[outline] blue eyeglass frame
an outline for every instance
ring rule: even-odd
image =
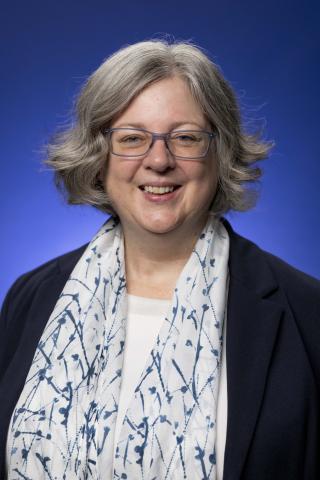
[[[173,130],[173,131],[161,134],[149,131],[145,129],[140,128],[120,127],[118,128],[105,129],[102,133],[111,135],[112,132],[117,131],[128,130],[132,130],[139,131],[151,134],[152,138],[151,144],[146,152],[142,154],[136,155],[129,155],[117,154],[112,151],[110,152],[114,155],[122,157],[127,157],[131,158],[136,157],[142,157],[146,155],[151,149],[156,140],[160,139],[164,140],[166,147],[170,154],[177,158],[188,159],[196,159],[203,158],[207,155],[211,145],[212,139],[216,134],[215,132],[210,132],[202,130]],[[209,135],[209,140],[207,149],[205,153],[199,157],[182,157],[174,154],[170,149],[168,143],[168,137],[172,134],[177,132],[182,133],[189,132],[193,132],[204,133]]]

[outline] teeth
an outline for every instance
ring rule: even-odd
[[[144,191],[146,191],[153,194],[163,194],[171,192],[175,189],[174,188],[173,186],[157,187],[149,186],[144,186]]]

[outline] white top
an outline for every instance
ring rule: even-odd
[[[170,308],[171,301],[140,297],[128,295],[128,311],[126,327],[126,336],[123,367],[122,370],[122,379],[115,432],[114,454],[125,414],[149,354],[155,342],[156,338],[168,309]],[[227,418],[227,387],[226,364],[226,343],[224,340],[222,354],[222,364],[218,397],[217,412],[216,449],[216,457],[217,473],[216,480],[222,480],[223,474],[225,444],[226,440]],[[224,333],[226,330],[226,320],[224,323]]]

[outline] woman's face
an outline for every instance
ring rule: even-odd
[[[144,157],[126,158],[110,154],[105,181],[105,186],[112,204],[119,217],[125,232],[149,232],[161,234],[175,231],[179,228],[181,232],[192,233],[201,229],[206,220],[208,209],[213,199],[217,183],[217,175],[216,160],[211,152],[201,160],[187,160],[173,157],[167,149],[163,140],[158,139]],[[186,83],[180,77],[172,77],[150,85],[137,96],[119,118],[112,124],[112,128],[141,128],[158,133],[166,133],[175,130],[205,130],[210,131],[210,127],[200,108],[193,98]],[[174,187],[174,191],[166,194],[151,192],[149,187],[167,187]]]

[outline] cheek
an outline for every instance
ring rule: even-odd
[[[115,186],[119,187],[124,187],[131,182],[135,174],[137,167],[134,162],[130,163],[128,162],[124,162],[117,158],[113,158],[111,157],[108,165],[106,171],[105,178],[105,182],[106,188],[112,190]]]
[[[108,195],[109,199],[113,206],[115,208],[119,195],[115,194],[117,193],[121,187],[122,180],[121,179],[121,172],[114,163],[111,158],[106,169],[104,183],[107,195]]]
[[[110,158],[110,160],[106,171],[104,183],[106,192],[110,202],[117,213],[124,207],[132,202],[135,186],[133,181],[138,167],[135,162],[129,162],[121,161],[121,159],[115,158],[117,159]]]
[[[216,166],[214,162],[210,165],[202,165],[192,171],[189,172],[189,178],[193,180],[194,188],[198,190],[198,195],[201,197],[210,195],[214,196],[217,186],[217,182],[218,178]]]
[[[205,206],[209,208],[216,194],[218,181],[218,177],[216,169],[214,165],[210,165],[204,170],[196,183],[196,190],[194,193],[196,201],[198,208],[202,208]]]

